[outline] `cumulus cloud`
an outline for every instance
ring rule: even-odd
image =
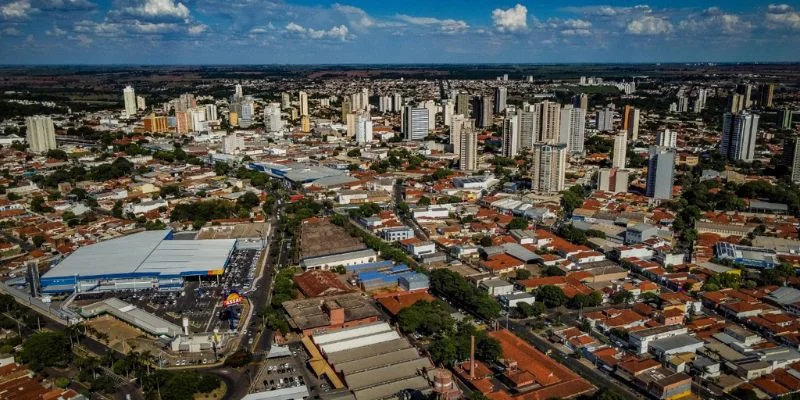
[[[459,33],[468,30],[469,26],[465,21],[452,19],[441,19],[430,17],[415,17],[401,14],[396,16],[396,18],[402,21],[413,25],[430,26],[436,27],[440,32],[447,33]]]
[[[501,9],[495,9],[492,13],[492,20],[496,29],[502,32],[514,32],[527,30],[527,8],[521,4],[517,4],[513,7],[505,10]]]
[[[0,15],[5,19],[23,19],[27,18],[29,14],[32,10],[31,4],[29,0],[16,0],[2,6],[0,6]]]
[[[348,27],[344,25],[334,26],[327,30],[319,30],[311,28],[306,28],[294,22],[289,22],[285,29],[288,33],[316,40],[325,39],[345,41],[351,36]]]
[[[748,21],[743,20],[739,15],[728,14],[717,7],[712,7],[705,10],[698,15],[693,15],[680,22],[678,28],[682,31],[701,33],[741,34],[752,29],[752,24]]]
[[[65,35],[67,32],[56,25],[52,25],[54,26],[50,29],[46,30],[45,33],[48,36],[55,36],[57,37]]]
[[[93,43],[93,39],[88,36],[84,34],[80,34],[73,37],[70,37],[70,39],[77,41],[79,45],[83,46],[84,47],[88,47]]]
[[[41,10],[46,11],[50,10],[65,11],[88,10],[96,8],[97,5],[88,0],[43,0],[38,3]]]
[[[182,3],[171,0],[145,0],[144,4],[137,7],[131,7],[124,10],[131,14],[144,17],[159,18],[169,17],[174,18],[188,18],[190,13],[188,8]]]
[[[20,36],[22,32],[16,28],[14,27],[8,27],[3,29],[0,33],[2,33],[2,35],[9,36]]]
[[[197,24],[199,25],[194,25],[189,27],[187,32],[191,35],[199,35],[207,31],[208,27],[207,25],[203,24]]]
[[[590,6],[568,7],[564,8],[565,11],[574,13],[578,13],[591,16],[606,17],[611,17],[631,15],[636,13],[641,14],[648,14],[652,12],[650,5],[638,5],[631,7],[621,7],[605,5],[601,5],[599,6]]]
[[[332,7],[334,10],[342,14],[347,19],[349,24],[355,28],[364,29],[370,28],[376,25],[376,21],[371,17],[362,9],[357,7],[335,3]]]
[[[667,20],[661,17],[648,15],[642,17],[636,18],[632,20],[627,24],[626,29],[627,32],[634,35],[660,35],[670,33],[674,26]]]
[[[771,4],[767,7],[767,11],[765,17],[767,29],[783,29],[800,30],[800,13],[788,4]]]

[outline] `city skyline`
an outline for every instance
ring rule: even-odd
[[[0,64],[386,64],[409,63],[524,63],[775,62],[798,61],[795,49],[800,43],[800,6],[797,1],[781,2],[738,1],[693,3],[688,1],[610,2],[578,0],[552,7],[532,2],[435,2],[409,1],[401,3],[307,1],[222,3],[217,0],[180,1],[172,0],[101,1],[83,0],[0,0],[0,43],[6,50],[0,57]]]

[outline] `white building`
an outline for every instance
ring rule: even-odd
[[[567,153],[566,145],[562,144],[551,145],[546,143],[535,143],[533,149],[532,187],[533,191],[541,193],[554,193],[564,191]]]
[[[205,111],[205,115],[206,121],[218,121],[217,105],[213,104],[205,104],[204,107]]]
[[[461,132],[459,142],[460,149],[458,154],[460,158],[459,169],[463,171],[474,171],[477,167],[478,148],[477,137],[477,133],[472,126],[466,126]]]
[[[283,127],[283,123],[281,119],[281,105],[275,102],[273,103],[269,103],[264,109],[264,123],[265,129],[269,132],[276,132],[280,131]]]
[[[130,86],[126,86],[123,90],[123,96],[125,113],[129,117],[135,116],[137,112],[137,106],[136,97],[134,89]]]
[[[560,132],[560,142],[567,145],[567,149],[568,153],[584,153],[585,129],[585,110],[581,108],[570,105],[565,105],[561,111]]]
[[[677,132],[670,131],[669,129],[666,129],[662,132],[657,132],[657,145],[662,147],[671,148],[676,148],[677,144]]]
[[[234,132],[223,138],[222,143],[222,153],[229,154],[235,154],[245,150],[245,145],[244,138],[239,136]]]
[[[746,111],[734,114],[730,113],[725,113],[723,117],[723,128],[721,139],[720,152],[729,159],[739,161],[752,162],[754,158],[759,119],[759,115],[750,113]]]
[[[54,125],[51,118],[46,116],[33,116],[31,117],[26,117],[26,140],[31,151],[37,153],[42,153],[57,148],[55,137]]]
[[[359,114],[355,122],[355,139],[358,144],[364,144],[372,142],[373,138],[373,125],[369,112],[364,112]]]
[[[308,96],[306,92],[300,90],[299,94],[300,110],[300,114],[301,116],[305,116],[309,115],[308,102]]]
[[[627,151],[627,132],[623,130],[619,130],[614,139],[613,156],[612,163],[612,167],[620,169],[624,169],[626,165]]]
[[[515,114],[507,117],[504,121],[503,130],[502,153],[504,157],[513,158],[519,153],[519,116]]]
[[[403,107],[402,126],[402,131],[407,140],[422,140],[428,135],[429,127],[429,113],[428,109],[409,106]]]

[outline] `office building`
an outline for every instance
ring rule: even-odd
[[[663,131],[657,133],[657,145],[662,147],[671,148],[676,148],[677,144],[677,132],[671,131],[668,128]]]
[[[373,126],[371,118],[369,112],[363,112],[358,114],[355,123],[355,139],[358,144],[364,144],[372,142],[373,138]]]
[[[289,93],[287,92],[282,92],[281,95],[281,104],[280,102],[281,109],[286,109],[290,107],[291,103],[291,97]]]
[[[43,153],[57,148],[55,137],[55,131],[53,122],[51,118],[46,116],[32,116],[30,117],[26,117],[26,141],[31,152],[38,153]]]
[[[463,171],[473,171],[477,169],[477,150],[478,146],[477,137],[477,133],[472,124],[471,119],[469,123],[465,123],[462,130],[461,129],[459,144],[460,147],[459,154],[460,159],[459,164],[459,169]]]
[[[309,114],[308,101],[308,95],[305,91],[300,91],[299,93],[300,115],[303,116],[308,116]]]
[[[218,120],[218,116],[217,107],[215,104],[205,104],[204,107],[207,121],[216,121]]]
[[[667,148],[656,146],[652,146],[649,151],[648,173],[647,177],[646,196],[656,199],[669,200],[672,196],[675,159],[675,151]]]
[[[628,171],[616,168],[603,168],[598,171],[598,190],[614,193],[622,193],[627,192],[629,181],[629,173]]]
[[[576,95],[572,97],[572,105],[577,108],[580,108],[587,112],[588,108],[588,95],[584,93],[580,93],[582,94],[576,94]]]
[[[507,88],[502,86],[495,88],[494,99],[494,105],[495,109],[494,110],[495,114],[499,114],[505,111],[507,104]]]
[[[264,109],[264,125],[265,129],[269,132],[277,132],[283,129],[283,123],[281,119],[281,104],[274,102],[268,104]]]
[[[636,141],[638,138],[639,125],[640,117],[640,110],[629,105],[626,105],[623,123],[623,129],[627,130],[628,136],[628,140],[632,141]]]
[[[240,103],[239,120],[239,126],[244,127],[249,127],[253,123],[254,115],[254,103],[252,99],[248,96]]]
[[[429,124],[428,120],[429,116],[429,112],[427,108],[408,106],[403,107],[402,124],[402,131],[407,140],[421,140],[428,136],[429,128]]]
[[[132,117],[136,115],[137,111],[136,97],[135,93],[134,88],[130,86],[126,86],[123,90],[124,109],[127,117]]]
[[[533,149],[533,144],[537,141],[539,134],[539,115],[536,111],[523,110],[518,112],[519,126],[519,151]]]
[[[596,120],[597,130],[601,132],[609,132],[613,130],[613,118],[614,111],[608,108],[604,108],[596,113]]]
[[[787,138],[784,143],[784,148],[783,161],[784,165],[790,168],[791,172],[791,180],[795,183],[800,183],[800,138],[795,135]]]
[[[435,129],[435,123],[436,119],[437,107],[433,100],[429,100],[424,103],[424,107],[428,110],[428,129],[432,131]]]
[[[775,84],[771,83],[766,83],[768,84],[763,84],[759,86],[759,104],[762,108],[771,107],[773,106],[773,98],[774,94]]]
[[[557,144],[553,145],[540,142],[533,145],[532,174],[532,190],[539,193],[550,194],[556,193],[564,190],[567,153],[566,145],[562,144]]]
[[[585,109],[570,105],[566,105],[560,112],[561,121],[560,122],[560,142],[567,145],[567,152],[571,154],[584,152],[585,130]]]
[[[146,102],[144,97],[142,96],[136,96],[136,100],[137,110],[142,111],[146,109]]]
[[[549,144],[555,144],[559,142],[560,128],[560,106],[558,102],[543,101],[543,102],[535,104],[533,109],[538,115],[539,123],[538,136],[537,141]]]
[[[452,146],[452,150],[454,154],[460,154],[461,149],[460,145],[461,141],[461,132],[468,127],[464,124],[471,123],[471,120],[466,120],[465,115],[457,114],[453,116],[452,121],[450,128],[450,143]]]
[[[612,167],[622,169],[624,169],[626,165],[627,151],[627,131],[623,130],[618,131],[614,138],[613,154],[612,163]]]
[[[790,129],[792,126],[793,115],[793,111],[787,108],[783,108],[777,112],[777,124],[780,128],[785,129]]]
[[[720,149],[721,154],[731,160],[751,162],[754,160],[759,117],[759,114],[753,114],[746,111],[738,113],[725,113],[723,117],[723,128]]]
[[[456,96],[456,114],[464,115],[467,119],[470,115],[469,109],[470,95],[463,93],[458,93]],[[473,119],[475,116],[473,113]]]
[[[493,110],[491,97],[483,96],[477,96],[473,98],[473,116],[476,122],[476,127],[482,128],[486,128],[491,126],[493,122]]]
[[[519,119],[518,115],[510,115],[504,120],[503,127],[502,153],[504,157],[513,158],[519,153]]]
[[[144,128],[145,132],[160,133],[164,133],[169,132],[169,128],[168,119],[166,116],[157,116],[152,113],[143,119]]]

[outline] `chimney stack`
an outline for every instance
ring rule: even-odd
[[[470,377],[473,381],[475,378],[475,337],[473,334],[471,337],[470,358]]]

